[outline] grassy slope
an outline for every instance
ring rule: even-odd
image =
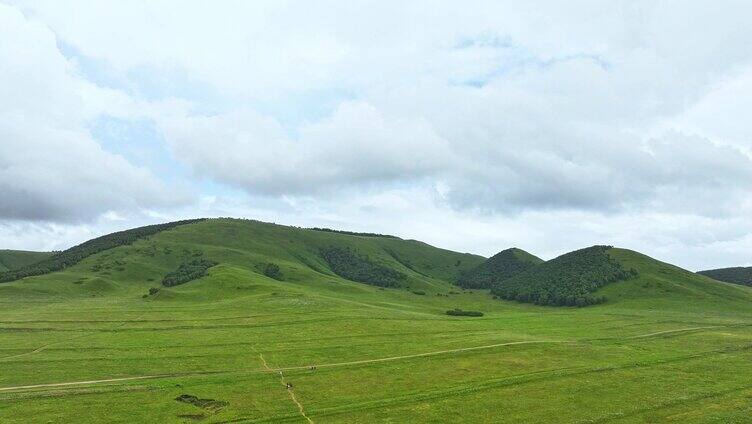
[[[752,395],[752,290],[698,276],[629,251],[611,249],[612,257],[641,272],[637,278],[603,287],[608,303],[586,308],[554,308],[492,300],[485,290],[438,296],[453,290],[449,282],[465,267],[477,265],[483,258],[432,248],[418,242],[338,235],[249,222],[221,220],[180,227],[130,245],[98,254],[62,272],[0,285],[0,387],[138,376],[162,375],[152,379],[0,391],[0,422],[186,422],[184,415],[204,415],[204,422],[306,422],[276,373],[266,372],[264,367],[302,367],[283,370],[284,381],[294,383],[294,395],[313,422],[663,422],[744,422],[752,411],[749,400]],[[381,289],[333,277],[316,253],[318,247],[332,243],[349,245],[407,274],[410,287],[425,289],[429,295],[420,296],[403,289]],[[204,278],[143,299],[142,294],[196,249],[220,263]],[[217,413],[173,400],[182,393],[229,403]],[[288,280],[281,282],[259,275],[255,263],[278,262]],[[448,317],[442,311],[455,307],[486,312],[483,318]],[[95,263],[108,268],[98,273],[89,271]]]
[[[0,250],[0,272],[10,270],[14,270],[39,261],[52,255],[52,252],[39,252],[15,250]]]
[[[637,278],[610,284],[597,292],[606,296],[610,303],[623,307],[636,307],[642,309],[660,308],[679,313],[711,313],[716,316],[733,315],[749,311],[752,304],[752,290],[732,284],[720,282],[712,279],[651,258],[645,255],[625,249],[611,249],[609,254],[626,268],[635,268],[639,272]]]

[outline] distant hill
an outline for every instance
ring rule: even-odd
[[[460,275],[457,281],[458,285],[464,288],[476,289],[485,288],[491,288],[496,284],[512,277],[530,268],[545,261],[523,250],[516,248],[510,248],[498,253],[477,266]]]
[[[627,250],[598,246],[571,252],[546,262],[519,249],[509,249],[489,258],[437,248],[422,242],[372,234],[368,235],[292,227],[250,220],[224,218],[185,221],[138,228],[97,238],[62,252],[52,254],[14,254],[0,252],[0,257],[36,255],[40,262],[14,261],[15,270],[0,272],[0,278],[26,280],[0,285],[0,298],[51,297],[131,296],[163,302],[179,299],[197,301],[232,299],[252,294],[251,284],[262,283],[271,287],[302,288],[327,295],[347,293],[355,299],[361,295],[384,297],[385,306],[391,293],[410,293],[410,298],[399,307],[410,307],[412,300],[436,303],[436,312],[442,314],[457,307],[471,311],[483,311],[482,307],[461,303],[466,293],[456,293],[457,281],[482,282],[472,287],[499,280],[491,289],[493,296],[533,304],[582,306],[606,302],[626,309],[668,308],[679,310],[706,308],[711,304],[716,311],[743,309],[752,297],[752,289],[717,281]]]
[[[461,273],[482,263],[486,259],[480,256],[440,249],[422,242],[389,236],[292,227],[251,220],[222,218],[184,221],[137,228],[100,237],[51,256],[40,262],[12,271],[0,272],[0,282],[64,271],[69,274],[75,274],[87,281],[98,279],[109,281],[108,287],[113,288],[127,282],[161,281],[169,274],[192,276],[193,272],[185,272],[194,262],[206,260],[218,264],[207,273],[217,272],[228,267],[237,267],[269,277],[267,270],[276,269],[273,278],[287,282],[305,283],[325,278],[329,281],[349,281],[376,286],[398,288],[444,294],[451,291],[451,284]],[[190,279],[180,277],[182,288],[196,285]],[[204,276],[205,272],[196,272],[197,280]],[[167,298],[163,287],[161,298]]]
[[[611,258],[607,253],[612,248],[608,246],[594,246],[568,253],[547,262],[541,263],[495,285],[491,292],[504,299],[543,305],[574,306],[583,306],[604,302],[604,298],[594,295],[595,291],[609,283],[629,278],[637,271],[624,269],[619,262]]]
[[[93,239],[63,251],[48,255],[37,261],[31,261],[24,265],[13,268],[8,267],[8,270],[0,273],[0,283],[11,281],[30,276],[41,275],[62,270],[77,263],[91,255],[119,246],[131,244],[137,240],[177,226],[199,222],[204,219],[194,219],[146,226],[113,233]]]
[[[748,286],[752,286],[752,267],[731,267],[729,268],[724,268],[701,271],[697,273],[714,279],[720,281]]]
[[[15,270],[27,266],[45,259],[54,254],[54,252],[40,252],[16,250],[0,250],[0,272]]]

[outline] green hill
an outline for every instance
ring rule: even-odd
[[[627,250],[595,246],[535,266],[510,279],[550,293],[563,281],[587,296],[607,298],[606,302],[584,308],[542,306],[492,298],[488,290],[458,290],[452,282],[486,261],[484,257],[454,252],[390,236],[296,228],[248,220],[210,219],[175,226],[85,255],[57,271],[0,283],[0,423],[98,422],[314,422],[318,423],[393,422],[511,423],[522,422],[748,422],[752,372],[752,288],[720,282]],[[634,269],[638,274],[612,281],[618,275]]]
[[[725,268],[701,271],[697,273],[720,281],[748,286],[752,286],[752,267],[732,267],[728,268]]]
[[[543,262],[543,260],[523,250],[516,248],[511,248],[500,252],[485,261],[476,267],[469,270],[459,276],[457,283],[460,287],[475,289],[481,288],[490,289],[496,284],[502,281],[512,277],[534,266]]]
[[[623,268],[620,263],[609,256],[610,246],[594,246],[562,255],[552,260],[538,264],[510,278],[497,283],[492,290],[495,295],[505,299],[542,305],[583,306],[604,302],[604,298],[594,296],[595,291],[609,283],[628,278],[637,272]]]
[[[19,269],[43,260],[54,254],[53,252],[40,252],[16,250],[0,250],[0,272]]]
[[[141,227],[110,234],[93,239],[63,251],[49,255],[39,260],[14,268],[9,267],[7,271],[0,273],[0,283],[16,280],[24,277],[44,274],[60,270],[73,265],[94,254],[119,246],[131,244],[137,240],[180,225],[200,222],[202,219],[194,220],[179,221],[168,223]]]
[[[372,285],[407,289],[449,292],[451,282],[461,273],[485,261],[483,257],[436,248],[421,242],[386,236],[290,227],[248,220],[222,219],[207,219],[150,226],[104,236],[62,252],[36,264],[0,275],[0,281],[19,277],[46,274],[58,268],[81,278],[99,278],[111,280],[116,287],[135,282],[160,281],[169,273],[191,274],[192,263],[198,260],[206,260],[218,264],[217,268],[237,267],[269,277],[267,269],[273,269],[288,282],[316,281],[322,279],[346,280]]]

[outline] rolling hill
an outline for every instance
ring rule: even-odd
[[[752,286],[752,267],[732,267],[728,268],[725,268],[701,271],[697,273],[714,279],[720,281],[748,286]]]
[[[290,227],[248,220],[206,219],[125,238],[126,242],[102,249],[75,250],[77,261],[54,271],[0,283],[0,422],[166,422],[305,422],[328,423],[377,422],[662,422],[746,422],[752,390],[752,288],[720,282],[628,250],[600,246],[576,251],[532,267],[506,280],[523,293],[554,293],[564,286],[607,301],[582,308],[545,306],[493,298],[487,289],[460,289],[452,283],[487,261],[483,257],[440,249],[420,242],[389,236]],[[482,312],[482,316],[447,315],[456,310]]]
[[[516,248],[512,248],[501,251],[477,266],[460,275],[457,281],[458,285],[465,288],[472,288],[476,289],[481,288],[490,289],[496,284],[512,277],[530,268],[543,262],[543,260],[523,250]]]
[[[16,250],[0,250],[0,273],[7,271],[19,269],[45,259],[54,254],[53,252],[40,252]]]

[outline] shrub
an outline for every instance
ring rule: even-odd
[[[265,276],[272,278],[276,280],[283,280],[283,275],[278,265],[274,263],[267,263],[262,266],[262,271]]]
[[[414,290],[411,292],[417,295],[426,295],[426,292],[421,290]]]
[[[478,311],[470,311],[462,310],[458,308],[454,308],[456,309],[446,311],[447,316],[448,315],[455,316],[461,316],[480,317],[485,315],[482,312]]]

